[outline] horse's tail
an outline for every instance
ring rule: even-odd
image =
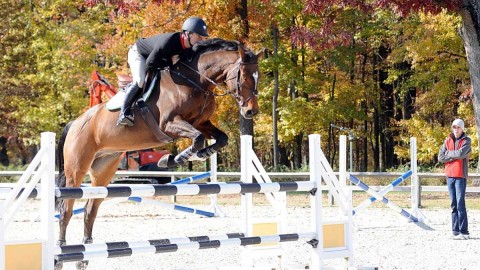
[[[65,140],[69,130],[73,122],[74,121],[70,121],[64,128],[61,135],[58,143],[57,154],[57,158],[59,174],[56,178],[55,182],[57,187],[65,187],[66,185],[66,179],[64,171],[64,158],[63,151],[65,143]],[[63,206],[63,204],[64,200],[59,200],[55,197],[55,207],[57,211],[61,211],[60,210]]]

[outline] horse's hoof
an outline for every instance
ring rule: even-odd
[[[175,159],[174,161],[174,156],[170,154],[167,154],[163,156],[162,157],[158,162],[157,165],[159,168],[165,169],[169,169],[177,167],[176,166]]]
[[[79,270],[86,270],[88,265],[88,261],[80,261],[76,263],[76,269]]]

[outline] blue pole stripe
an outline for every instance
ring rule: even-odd
[[[414,221],[414,222],[418,222],[418,219],[414,216],[409,213],[403,209],[402,208],[401,214],[405,217]]]
[[[183,184],[192,182],[206,178],[211,176],[211,172],[208,172],[204,173],[189,177],[177,180],[168,184],[172,184],[174,185],[179,184]]]
[[[128,200],[133,201],[139,203],[141,203],[142,202],[142,198],[138,197],[128,197]]]
[[[194,209],[188,207],[184,207],[179,205],[174,205],[174,210],[182,211],[183,212],[194,213]]]
[[[398,178],[396,180],[392,181],[391,185],[394,187],[395,187],[402,183],[403,182],[412,175],[412,171],[410,170],[408,171]]]

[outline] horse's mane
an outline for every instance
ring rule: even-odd
[[[200,41],[194,45],[193,49],[192,49],[195,54],[203,53],[213,51],[234,51],[238,50],[239,42],[237,41],[228,41],[218,38],[212,38],[214,39],[209,39]]]
[[[192,49],[180,55],[181,60],[188,60],[192,59],[196,55],[197,55],[209,52],[220,51],[237,51],[241,45],[238,41],[232,40],[225,40],[218,38],[214,38],[212,39],[202,40],[198,42],[194,45]],[[247,57],[253,57],[254,55],[250,50],[246,50]]]

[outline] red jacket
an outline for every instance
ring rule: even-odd
[[[439,159],[441,162],[445,162],[445,173],[447,177],[463,178],[467,178],[468,174],[468,166],[469,154],[471,150],[471,140],[464,133],[461,137],[456,140],[452,133],[445,141],[440,152]]]

